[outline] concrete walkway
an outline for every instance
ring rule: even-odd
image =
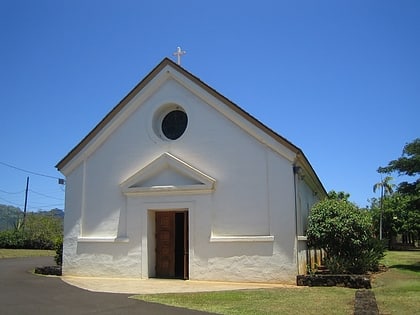
[[[94,292],[121,293],[130,294],[148,294],[171,293],[209,292],[214,291],[242,290],[249,289],[276,288],[291,288],[300,289],[301,287],[286,284],[264,283],[239,283],[227,282],[182,280],[150,279],[132,279],[110,278],[103,278],[75,277],[65,276],[61,279],[68,284],[87,290]]]

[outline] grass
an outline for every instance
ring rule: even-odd
[[[141,300],[174,306],[228,315],[267,314],[353,314],[355,290],[346,288],[330,287],[298,287],[290,288],[251,290],[231,291],[179,294],[138,295],[133,297]],[[420,251],[403,252],[387,252],[382,263],[389,267],[388,271],[374,275],[373,288],[378,304],[380,314],[420,314]]]
[[[20,249],[1,249],[0,247],[0,259],[7,258],[11,258],[30,257],[51,256],[55,256],[55,251],[53,250],[40,250]]]
[[[135,298],[146,301],[221,314],[243,315],[276,314],[353,314],[354,301],[354,290],[343,288],[306,288],[291,288],[248,290],[212,292],[208,293],[172,294],[143,295],[135,296]]]
[[[420,314],[420,251],[391,251],[386,253],[383,263],[390,269],[386,272],[378,274],[374,277],[373,284],[373,290],[375,294],[379,309],[381,314]]]

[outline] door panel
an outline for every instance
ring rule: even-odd
[[[166,278],[175,277],[175,216],[173,212],[156,212],[156,277]]]
[[[169,211],[161,212],[159,211],[155,213],[156,247],[156,277],[161,278],[173,278],[188,279],[189,275],[189,254],[188,231],[188,211]]]
[[[188,212],[184,212],[184,224],[183,231],[184,237],[183,241],[184,245],[184,249],[183,262],[184,266],[183,275],[183,279],[185,280],[189,279],[189,236],[188,238],[189,233],[188,226],[189,228],[188,216]]]

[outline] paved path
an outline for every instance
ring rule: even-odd
[[[203,315],[207,313],[172,307],[130,299],[128,294],[122,294],[100,293],[87,291],[67,284],[57,277],[48,277],[35,275],[29,272],[38,266],[53,265],[54,263],[52,257],[38,257],[34,258],[0,259],[0,314],[4,315],[15,314],[23,315],[28,314],[34,315],[41,314],[45,315],[52,314],[68,315],[91,314],[99,314],[103,315],[114,314],[124,314],[155,315],[159,314],[176,315]]]
[[[68,276],[61,278],[64,282],[83,289],[95,292],[120,293],[131,294],[147,294],[170,293],[206,292],[221,291],[270,288],[293,288],[298,290],[302,288],[295,285],[272,283],[242,283],[211,281],[201,281],[166,279],[124,279],[106,278],[72,277]]]

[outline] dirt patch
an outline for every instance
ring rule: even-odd
[[[357,290],[355,294],[355,296],[354,315],[378,315],[379,311],[374,293],[370,290]]]
[[[297,286],[335,286],[352,288],[361,289],[359,288],[370,289],[371,285],[370,277],[366,275],[343,275],[321,274],[317,274],[313,275],[297,275]]]

